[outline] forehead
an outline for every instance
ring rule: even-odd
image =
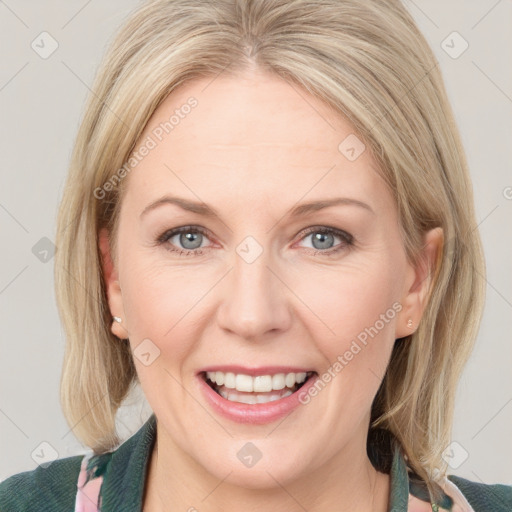
[[[155,199],[154,195],[180,191],[192,200],[194,194],[203,200],[217,198],[216,205],[235,195],[247,199],[273,201],[277,196],[285,201],[294,203],[307,194],[307,199],[334,197],[340,193],[374,195],[377,202],[389,203],[382,178],[378,174],[376,164],[368,150],[357,156],[364,146],[355,136],[353,126],[342,116],[320,100],[308,94],[305,90],[274,75],[257,71],[238,77],[225,76],[202,78],[186,83],[169,95],[153,114],[139,140],[139,145],[151,139],[153,147],[130,174],[129,196],[136,194],[140,201]],[[355,148],[357,158],[347,158],[347,146]]]

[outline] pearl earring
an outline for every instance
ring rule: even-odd
[[[407,323],[407,327],[410,328],[412,328],[413,324],[413,323],[412,319],[409,319]]]
[[[122,322],[122,319],[120,317],[114,316],[113,319],[115,322],[120,323]]]

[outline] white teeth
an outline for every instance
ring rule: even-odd
[[[280,373],[282,374],[277,374],[272,377],[272,387],[274,390],[278,390],[282,389],[286,386],[285,379],[285,374]]]
[[[253,390],[253,378],[250,376],[242,374],[237,374],[235,378],[235,387],[237,391],[246,392],[252,392]]]
[[[224,385],[228,388],[235,388],[235,374],[233,373],[229,373],[224,374]],[[216,376],[218,373],[222,373],[220,372],[216,372]]]
[[[302,372],[300,373],[296,373],[296,379],[297,383],[301,383],[305,381],[307,377],[307,373],[306,372]]]
[[[267,393],[273,391],[278,391],[284,389],[285,387],[292,388],[297,384],[303,383],[306,379],[308,374],[306,372],[292,373],[285,374],[281,373],[273,375],[262,375],[253,377],[245,374],[236,374],[229,372],[223,372],[217,371],[215,372],[207,372],[206,375],[211,382],[229,389],[247,393],[251,392],[258,393]]]
[[[290,373],[286,375],[285,382],[287,387],[293,387],[295,384],[295,374],[291,373]]]
[[[262,403],[266,403],[284,398],[292,394],[292,390],[287,390],[284,392],[274,393],[270,393],[265,395],[261,394],[254,394],[240,393],[236,390],[220,388],[219,393],[223,398],[230,401],[235,402],[243,403],[252,405]]]
[[[272,391],[273,387],[273,381],[271,375],[266,375],[262,376],[257,376],[253,378],[253,392],[268,392]]]

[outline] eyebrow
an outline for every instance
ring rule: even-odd
[[[149,212],[165,204],[170,204],[175,205],[184,210],[189,211],[207,217],[212,217],[221,218],[216,210],[204,203],[192,201],[182,198],[174,196],[164,196],[151,203],[145,207],[140,216],[142,217]],[[348,205],[357,206],[365,209],[375,215],[375,213],[371,206],[359,200],[352,198],[334,198],[310,202],[301,204],[292,209],[289,215],[292,217],[304,216],[310,213],[323,209],[339,205]]]

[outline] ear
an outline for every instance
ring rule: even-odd
[[[117,270],[114,265],[111,253],[108,229],[102,228],[99,234],[99,246],[102,258],[102,268],[110,312],[112,316],[120,318],[122,322],[113,321],[111,330],[114,335],[121,339],[128,339],[128,333],[123,324],[125,320],[121,289],[119,283]]]
[[[416,329],[422,317],[423,313],[428,301],[432,285],[442,260],[442,251],[444,240],[443,228],[437,227],[425,233],[423,246],[416,266],[409,265],[405,282],[404,293],[401,302],[403,308],[397,321],[395,338],[399,338],[407,336],[413,333]],[[407,325],[408,319],[412,319],[412,328]]]

